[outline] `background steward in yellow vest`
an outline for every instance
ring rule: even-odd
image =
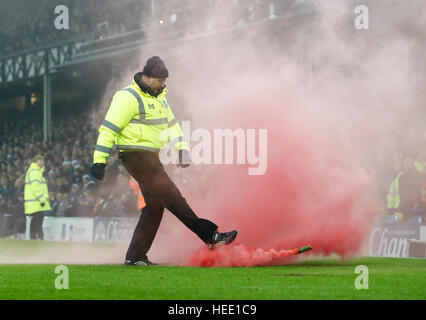
[[[33,161],[26,173],[24,192],[24,200],[25,214],[32,216],[30,227],[30,235],[31,239],[38,239],[43,240],[44,237],[42,227],[44,216],[44,212],[51,210],[49,199],[47,183],[43,175],[44,169],[44,157],[40,155],[36,155],[33,159]]]

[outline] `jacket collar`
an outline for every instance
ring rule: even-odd
[[[45,167],[41,168],[38,166],[36,162],[32,162],[30,167],[34,169],[41,170],[39,171],[44,172]]]
[[[150,95],[154,97],[157,97],[163,93],[167,93],[167,89],[166,88],[161,90],[157,93],[156,93],[150,88],[144,84],[141,80],[142,72],[137,72],[139,73],[136,73],[133,79],[133,82],[138,86],[140,90],[146,94]]]

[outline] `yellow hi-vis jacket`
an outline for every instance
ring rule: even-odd
[[[187,143],[183,138],[182,130],[169,105],[166,98],[167,88],[156,97],[150,95],[141,90],[134,79],[131,85],[116,92],[113,97],[112,101],[104,120],[99,129],[99,134],[94,154],[94,163],[105,163],[110,155],[114,142],[118,150],[123,151],[136,151],[145,150],[154,152],[158,152],[165,146],[170,143],[176,150],[184,149],[189,150]]]
[[[391,184],[387,195],[387,208],[390,209],[398,209],[400,204],[399,183],[400,176],[405,172],[400,172],[398,175]],[[399,218],[397,219],[402,220],[403,216],[403,212],[394,212],[394,214]]]
[[[47,211],[51,210],[49,201],[48,188],[45,180],[43,174],[44,168],[40,168],[34,161],[27,171],[25,179],[24,196],[24,202],[25,214],[31,214],[36,212]],[[45,204],[42,208],[41,203],[44,202]]]
[[[418,161],[414,161],[413,164],[416,170],[417,170],[421,173],[422,173],[426,172],[426,162]]]

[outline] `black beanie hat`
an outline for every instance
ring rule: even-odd
[[[168,71],[163,61],[160,57],[156,56],[152,56],[154,57],[149,58],[146,63],[142,72],[142,75],[145,75],[149,77],[158,78],[167,78],[168,76]]]

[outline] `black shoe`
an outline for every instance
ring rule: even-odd
[[[220,233],[216,231],[213,235],[213,237],[212,242],[208,244],[208,247],[212,250],[222,245],[227,245],[233,242],[233,241],[236,237],[238,232],[234,229],[233,231],[225,233]]]
[[[152,263],[152,262],[147,259],[149,258],[145,258],[141,260],[125,260],[124,264],[130,266],[155,266],[158,264]]]

